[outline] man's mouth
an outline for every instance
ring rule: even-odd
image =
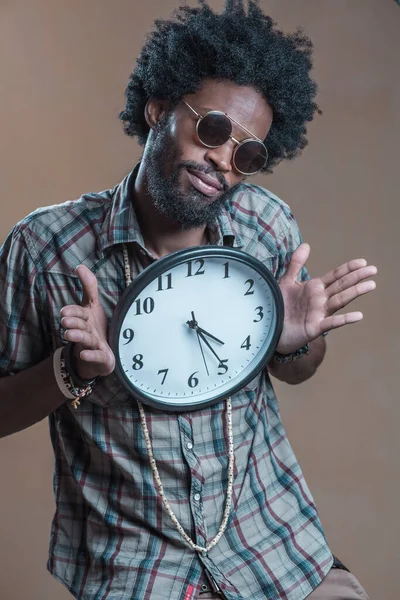
[[[220,183],[216,178],[199,171],[187,168],[188,177],[194,187],[200,192],[207,196],[212,197],[220,194],[223,189],[223,187]]]

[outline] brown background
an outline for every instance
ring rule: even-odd
[[[399,597],[399,446],[398,365],[399,356],[397,235],[399,226],[398,155],[400,90],[399,81],[400,31],[400,7],[392,0],[261,0],[261,4],[287,31],[302,25],[315,42],[315,74],[320,86],[319,101],[325,113],[309,126],[310,146],[296,162],[281,164],[273,176],[256,178],[256,182],[271,189],[291,205],[312,251],[308,268],[317,275],[353,257],[363,256],[379,268],[378,291],[355,304],[365,315],[364,322],[329,334],[329,354],[315,377],[300,386],[278,385],[283,420],[314,496],[332,549],[351,567],[374,599],[387,600]],[[123,106],[125,84],[147,31],[156,17],[167,16],[175,5],[173,0],[67,0],[4,0],[0,4],[0,97],[1,241],[16,221],[38,206],[53,204],[114,185],[128,172],[140,154],[135,142],[124,136],[116,115]],[[71,596],[47,574],[45,567],[52,510],[52,458],[46,421],[0,442],[1,496],[0,527],[0,597],[5,600],[65,600]],[[213,7],[220,9],[223,1],[211,0]]]

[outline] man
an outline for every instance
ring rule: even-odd
[[[116,188],[32,213],[14,228],[1,250],[0,434],[7,435],[20,430],[49,415],[55,458],[56,513],[53,522],[48,570],[78,598],[90,600],[151,599],[239,599],[368,598],[355,578],[332,557],[309,491],[283,429],[269,374],[289,383],[300,383],[314,374],[325,354],[324,332],[362,319],[361,312],[336,313],[359,296],[376,288],[369,278],[377,272],[362,259],[352,260],[320,278],[309,279],[304,266],[311,249],[302,240],[290,208],[265,189],[244,182],[248,175],[260,170],[269,172],[279,160],[294,158],[306,144],[306,125],[316,110],[316,84],[310,79],[311,43],[302,34],[283,35],[252,1],[246,13],[241,1],[227,1],[224,13],[216,15],[204,1],[197,8],[181,7],[174,19],[159,23],[147,41],[126,89],[127,105],[121,116],[127,133],[145,145],[141,162]],[[211,243],[238,247],[264,261],[279,282],[285,302],[285,322],[275,355],[265,373],[232,397],[232,434],[235,464],[231,489],[233,505],[226,523],[221,527],[228,482],[228,442],[225,429],[225,403],[185,414],[161,413],[146,407],[140,414],[136,400],[128,396],[114,375],[115,358],[108,344],[107,326],[128,281],[155,260],[177,250]],[[177,520],[173,520],[161,500],[154,463],[158,468],[166,499]],[[216,546],[203,552],[219,531],[223,531]]]

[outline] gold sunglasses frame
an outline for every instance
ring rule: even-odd
[[[208,115],[213,114],[222,115],[249,134],[251,137],[241,141],[237,140],[231,133],[228,139],[231,139],[236,145],[232,157],[232,162],[236,170],[243,175],[249,176],[257,174],[264,168],[268,161],[268,151],[263,141],[248,130],[228,114],[222,111],[214,110],[207,111],[204,115],[199,114],[197,111],[184,100],[183,99],[184,104],[197,116],[196,132],[197,138],[202,145],[209,148],[216,148],[220,147],[229,140],[221,144],[215,146],[207,144],[201,139],[198,133],[198,128],[201,121]],[[251,173],[245,172],[239,169],[236,164],[235,159],[236,154],[239,148],[245,144],[252,141],[260,142],[265,150],[266,156],[264,165],[256,171]]]

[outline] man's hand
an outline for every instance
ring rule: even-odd
[[[75,270],[82,285],[83,291],[82,305],[69,305],[62,308],[60,312],[62,317],[61,324],[66,331],[64,335],[67,340],[74,343],[75,368],[78,376],[84,379],[91,379],[97,376],[105,376],[113,372],[115,365],[115,357],[107,341],[107,319],[99,300],[97,278],[85,265],[81,265]]]
[[[277,351],[284,354],[290,353],[310,342],[325,332],[360,320],[364,317],[361,312],[350,312],[338,315],[336,313],[358,297],[375,289],[376,285],[374,281],[365,281],[378,272],[375,266],[367,266],[365,259],[358,259],[352,260],[318,278],[314,278],[306,282],[298,282],[298,277],[309,256],[310,248],[308,244],[302,243],[293,254],[288,269],[279,284],[283,297],[285,309],[285,317],[283,330],[277,347]]]

